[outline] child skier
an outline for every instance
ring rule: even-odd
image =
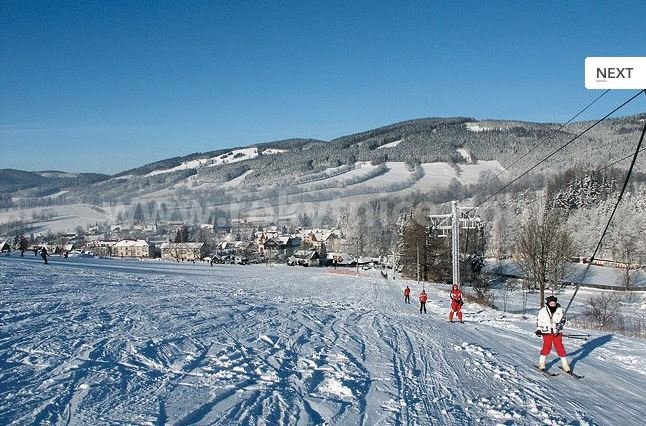
[[[456,313],[459,320],[463,323],[461,308],[463,304],[462,293],[458,285],[454,283],[452,290],[450,294],[451,300],[451,310],[449,314],[449,321],[453,322],[454,313]]]
[[[410,304],[410,288],[407,286],[404,290],[405,303]]]
[[[540,354],[538,368],[543,371],[545,370],[545,364],[547,355],[549,355],[553,345],[557,354],[561,358],[562,368],[567,374],[571,372],[566,356],[566,352],[563,345],[562,338],[562,331],[566,320],[565,315],[563,310],[557,302],[556,296],[548,296],[546,299],[546,305],[539,310],[537,317],[537,328],[535,334],[543,339],[543,345]]]

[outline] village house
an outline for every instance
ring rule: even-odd
[[[313,250],[297,250],[288,260],[288,265],[292,266],[297,265],[309,267],[312,266],[320,266],[321,263],[320,260],[321,259],[319,253]]]
[[[11,247],[8,241],[0,241],[0,252],[9,252],[11,251]]]
[[[206,246],[204,243],[172,243],[168,242],[161,245],[161,255],[162,259],[175,260],[183,260],[188,261],[201,260],[207,255]]]
[[[280,234],[277,226],[272,226],[262,231],[255,231],[254,235],[256,243],[260,246],[266,244],[264,243],[268,241],[279,236]]]
[[[235,242],[233,241],[220,241],[217,246],[217,250],[218,254],[226,255],[234,253],[235,249]]]
[[[254,242],[248,241],[236,241],[234,244],[234,250],[235,254],[248,256],[252,254],[257,250],[257,246]]]
[[[613,268],[624,269],[639,269],[645,266],[638,263],[628,263],[619,261],[604,259],[595,259],[592,263],[593,265]],[[585,264],[590,263],[590,259],[587,257],[573,257],[571,262],[577,263],[581,263]]]
[[[348,266],[356,264],[356,260],[353,256],[348,253],[338,252],[327,252],[326,256],[326,260],[329,265],[338,266]]]
[[[98,256],[103,256],[107,257],[112,255],[112,247],[119,241],[115,240],[94,240],[96,241],[91,241],[85,245],[85,248],[91,251]]]
[[[272,257],[287,257],[293,255],[301,244],[301,240],[298,238],[290,236],[277,236],[264,242],[263,244],[259,245],[259,253],[266,255],[271,249]]]
[[[154,251],[154,245],[149,243],[144,240],[121,240],[112,246],[112,256],[117,257],[151,258],[153,257]]]
[[[153,233],[157,231],[157,225],[155,224],[140,224],[136,225],[132,225],[132,230],[135,231]]]
[[[319,252],[336,251],[339,249],[338,245],[339,239],[336,230],[320,229],[310,229],[308,230],[303,230],[298,234],[302,239],[304,244],[310,246]]]

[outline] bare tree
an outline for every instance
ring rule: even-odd
[[[522,291],[522,308],[523,316],[525,316],[527,307],[528,295],[530,288],[530,281],[526,279],[525,279],[521,281]]]
[[[509,250],[510,243],[509,245],[510,238],[506,216],[502,212],[495,220],[491,231],[492,237],[491,236],[492,244],[492,254],[498,261],[502,260]]]
[[[503,311],[507,313],[507,302],[510,296],[512,296],[518,286],[518,283],[513,279],[508,279],[504,282],[503,295]]]
[[[629,290],[631,286],[631,266],[639,259],[638,252],[638,240],[639,236],[634,233],[634,228],[630,229],[629,226],[633,224],[628,221],[629,223],[618,230],[617,235],[612,243],[612,254],[615,260],[618,260],[626,264],[623,276],[623,283],[626,290]]]
[[[516,241],[516,261],[528,279],[533,280],[540,290],[540,298],[541,308],[544,304],[545,286],[548,281],[556,285],[561,281],[569,265],[573,251],[573,244],[568,232],[564,226],[565,221],[555,210],[543,211],[535,207],[529,213],[522,225]]]
[[[619,312],[621,305],[621,298],[615,293],[603,293],[598,295],[590,297],[585,308],[585,315],[598,325],[599,329],[603,330],[613,325],[613,322],[620,317]]]

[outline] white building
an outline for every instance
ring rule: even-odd
[[[112,256],[119,257],[152,258],[154,253],[154,245],[150,244],[144,240],[122,240],[112,246]]]
[[[119,242],[116,240],[95,240],[90,242],[86,244],[85,248],[92,251],[95,254],[99,256],[112,256],[112,248]]]

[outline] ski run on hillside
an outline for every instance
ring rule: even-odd
[[[83,425],[110,424],[162,425],[213,424],[351,424],[368,425],[411,424],[464,425],[469,424],[642,425],[646,401],[646,343],[640,339],[567,327],[565,331],[591,333],[589,341],[564,339],[572,368],[586,378],[578,380],[563,373],[554,351],[548,358],[548,371],[559,376],[549,376],[536,369],[541,342],[534,334],[535,316],[501,312],[470,303],[464,305],[465,323],[448,323],[449,286],[426,284],[428,314],[420,314],[416,299],[422,288],[412,281],[384,279],[375,271],[342,270],[315,268],[187,264],[99,259],[53,259],[46,266],[35,257],[0,256],[0,424],[60,424]],[[402,289],[411,286],[413,303],[404,305]],[[528,303],[537,306],[536,297]]]

